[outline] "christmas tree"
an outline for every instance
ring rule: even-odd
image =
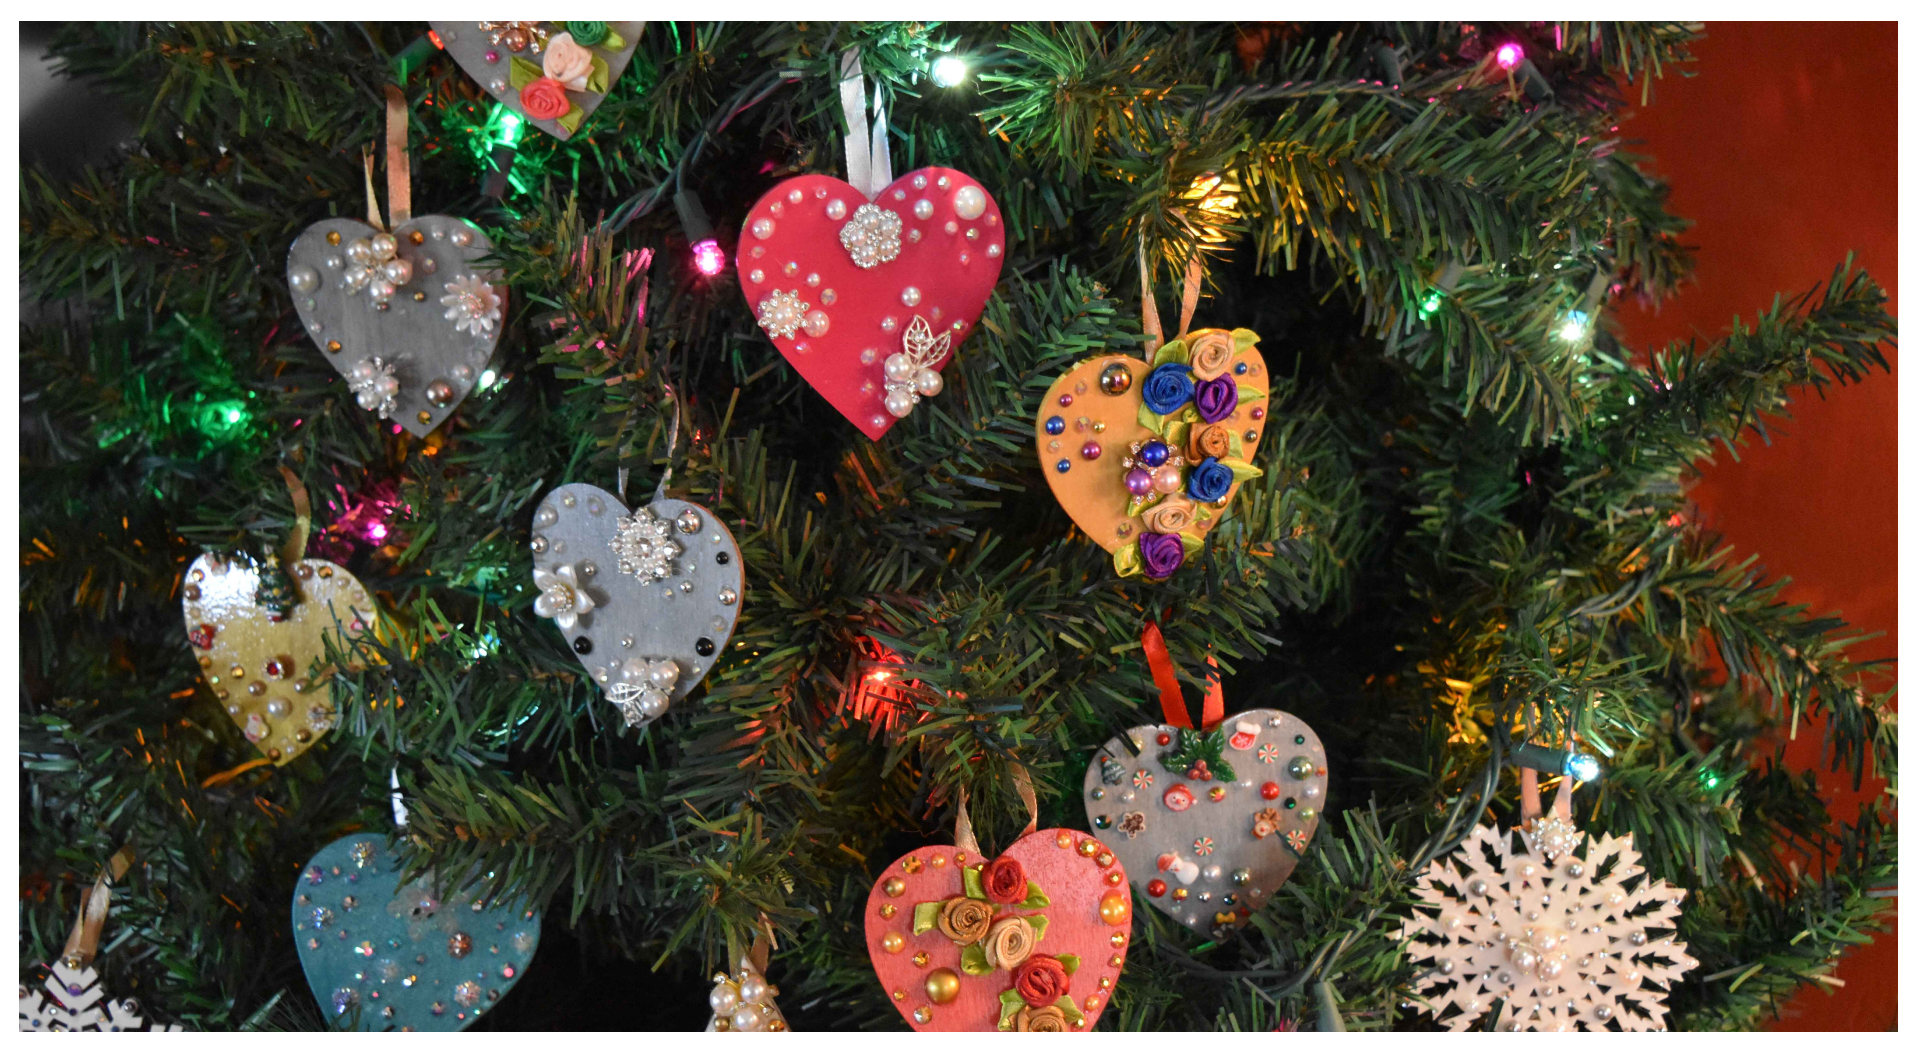
[[[1835,821],[1805,776],[1774,763],[1778,732],[1824,719],[1829,763],[1856,778],[1896,776],[1890,676],[1849,660],[1846,623],[1780,602],[1779,587],[1688,519],[1690,466],[1738,448],[1794,399],[1884,371],[1895,328],[1877,284],[1843,260],[1814,288],[1759,307],[1713,344],[1623,347],[1607,324],[1611,303],[1672,295],[1689,274],[1683,223],[1622,141],[1621,113],[1685,60],[1694,25],[1606,23],[1074,24],[653,22],[567,139],[507,108],[419,23],[73,24],[54,47],[67,73],[115,96],[138,129],[125,150],[73,174],[29,169],[22,180],[21,967],[53,961],[103,859],[132,847],[95,968],[151,1017],[197,1029],[337,1026],[335,1008],[307,995],[287,910],[309,857],[349,832],[392,833],[397,782],[406,872],[464,875],[449,895],[525,897],[545,920],[521,989],[486,1009],[480,1028],[701,1028],[715,971],[736,968],[766,921],[777,937],[764,971],[793,1030],[898,1029],[903,1023],[869,960],[862,913],[889,860],[949,838],[963,793],[986,858],[1011,845],[1028,819],[1017,772],[1031,776],[1041,826],[1092,831],[1080,782],[1109,739],[1179,711],[1205,725],[1212,676],[1227,713],[1271,707],[1306,722],[1325,745],[1324,813],[1286,882],[1235,932],[1192,931],[1152,907],[1133,870],[1132,944],[1101,1029],[1427,1029],[1416,986],[1430,968],[1400,940],[1419,875],[1487,825],[1521,817],[1519,761],[1580,774],[1572,819],[1594,837],[1631,835],[1649,875],[1688,892],[1671,932],[1699,963],[1666,996],[1675,1029],[1752,1028],[1882,925],[1897,862],[1891,800]],[[792,175],[848,175],[848,53],[881,106],[895,173],[936,165],[978,180],[1004,219],[1005,261],[985,307],[920,400],[877,441],[835,409],[776,348],[733,266],[755,201]],[[1142,300],[1157,300],[1166,338],[1194,277],[1194,326],[1256,332],[1269,375],[1263,436],[1219,521],[1172,575],[1124,575],[1048,492],[1054,458],[1030,443],[1050,383],[1082,361],[1151,350]],[[380,376],[342,376],[304,325],[285,268],[295,238],[317,221],[363,216],[388,136],[389,85],[397,85],[415,212],[464,218],[485,235],[502,303],[474,285],[449,294],[476,331],[498,309],[499,345],[457,406],[417,434],[408,408],[375,414]],[[553,614],[591,615],[557,574],[535,582],[535,510],[562,483],[665,495],[711,509],[740,551],[738,619],[700,684],[642,727],[626,727]],[[181,625],[184,574],[203,552],[241,559],[305,536],[304,556],[336,562],[376,595],[383,624],[320,683],[338,721],[289,763],[268,763],[210,686]]]

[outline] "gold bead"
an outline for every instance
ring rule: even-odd
[[[917,967],[923,968],[927,966],[930,961],[930,956],[924,951],[915,954],[912,960],[913,964]]]
[[[940,855],[934,855],[931,859],[931,865],[935,868],[941,868],[945,866],[947,861],[945,857]]]
[[[416,291],[413,295],[413,299],[417,302],[424,302],[427,298],[425,293],[421,291]]]
[[[1110,871],[1105,876],[1106,883],[1112,886],[1117,886],[1121,884],[1123,875],[1116,871]]]
[[[197,601],[201,595],[201,589],[196,585],[188,584],[183,591],[185,598],[190,601]]]
[[[333,576],[333,568],[330,566],[322,566],[318,571],[321,578],[329,578]]]
[[[1097,855],[1096,860],[1097,864],[1103,868],[1112,866],[1116,857],[1110,852],[1102,852]]]
[[[1096,840],[1090,838],[1080,842],[1077,849],[1079,854],[1084,857],[1094,857],[1101,849],[1101,844]]]
[[[1110,944],[1116,948],[1120,948],[1125,946],[1127,941],[1127,934],[1124,932],[1114,932],[1110,937]]]
[[[896,877],[887,879],[883,886],[883,891],[890,897],[898,897],[903,894],[906,886],[903,879]]]
[[[910,874],[919,874],[925,866],[917,856],[910,856],[902,862],[902,867],[904,871]]]
[[[916,1022],[924,1025],[931,1022],[933,1014],[930,1008],[926,1006],[921,1006],[914,1011],[913,1017]]]
[[[1069,831],[1061,830],[1056,835],[1055,840],[1056,846],[1063,849],[1067,849],[1073,847],[1073,836]]]
[[[1083,1002],[1085,1010],[1090,1011],[1095,1010],[1099,1005],[1100,999],[1098,995],[1091,995]]]
[[[891,992],[892,998],[897,1001],[904,1001],[906,996],[905,990],[897,989]]]
[[[427,411],[423,410],[418,412],[417,417],[419,423],[423,425],[427,424],[431,422],[431,414]]]
[[[191,572],[190,579],[193,581],[198,582],[204,580],[205,576],[204,571],[196,569]]]
[[[330,353],[338,353],[342,348],[341,343],[337,340],[329,340],[326,345],[326,350]]]
[[[1131,908],[1130,899],[1122,892],[1114,891],[1104,894],[1099,905],[1099,912],[1102,919],[1111,926],[1126,926],[1131,920]]]
[[[1099,984],[1100,989],[1105,990],[1111,989],[1113,985],[1113,981],[1111,977],[1107,976],[1102,976],[1099,980]]]
[[[927,997],[933,1004],[948,1004],[957,999],[961,991],[961,982],[957,973],[948,968],[940,968],[928,973],[924,981],[924,986]]]
[[[879,915],[884,919],[891,919],[897,914],[897,907],[890,903],[884,904],[879,908]]]
[[[245,669],[242,665],[235,663],[229,669],[229,675],[236,677],[240,677],[245,675]]]
[[[956,865],[964,864],[967,858],[966,852],[956,852],[953,857],[953,860]]]
[[[890,954],[897,954],[904,949],[905,941],[903,936],[897,932],[888,932],[883,937],[881,943],[883,949]]]
[[[340,233],[336,230],[327,232],[326,237],[327,242],[332,245],[338,245],[341,240]]]
[[[305,744],[311,740],[311,732],[304,728],[296,731],[295,738],[299,743]]]
[[[766,1023],[768,1032],[782,1032],[786,1030],[785,1019],[775,1016]]]
[[[421,231],[416,229],[409,234],[409,239],[412,243],[417,245],[423,243],[425,239],[424,235]]]
[[[1124,963],[1124,955],[1116,954],[1109,958],[1109,966],[1116,968],[1122,967]]]
[[[1186,888],[1177,888],[1173,890],[1171,898],[1175,901],[1185,901],[1188,896],[1188,892]]]
[[[201,667],[206,668],[211,667],[211,658],[203,655],[198,659]]]
[[[224,688],[216,689],[216,694],[218,698],[224,700],[229,697],[229,691]]]

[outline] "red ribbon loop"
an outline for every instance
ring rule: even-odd
[[[1155,622],[1148,619],[1142,633],[1141,642],[1152,678],[1159,691],[1164,721],[1169,725],[1184,729],[1193,729],[1185,698],[1178,681],[1163,635]],[[1214,659],[1209,655],[1208,687],[1202,703],[1202,730],[1211,730],[1224,719],[1224,700]]]

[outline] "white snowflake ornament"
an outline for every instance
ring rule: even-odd
[[[1420,901],[1399,934],[1410,957],[1435,962],[1415,983],[1426,1010],[1454,1031],[1468,1030],[1499,1002],[1497,1029],[1508,1031],[1650,1031],[1666,1029],[1665,995],[1671,983],[1698,965],[1680,941],[1647,930],[1673,927],[1686,891],[1647,876],[1629,837],[1589,839],[1575,831],[1566,851],[1553,859],[1539,845],[1548,838],[1480,826],[1452,856],[1432,862],[1414,887]]]
[[[50,1032],[179,1032],[183,1027],[172,1025],[148,1025],[140,1014],[140,1007],[134,999],[116,1000],[109,997],[93,968],[72,968],[63,963],[55,963],[44,983],[45,993],[32,990],[24,983],[20,985],[20,1031]]]

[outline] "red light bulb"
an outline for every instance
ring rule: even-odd
[[[694,244],[691,249],[695,267],[702,274],[710,277],[720,274],[726,263],[725,253],[714,238],[708,238]]]
[[[1517,67],[1524,58],[1524,52],[1520,45],[1513,42],[1509,42],[1500,46],[1495,53],[1496,61],[1501,68],[1511,70]]]

